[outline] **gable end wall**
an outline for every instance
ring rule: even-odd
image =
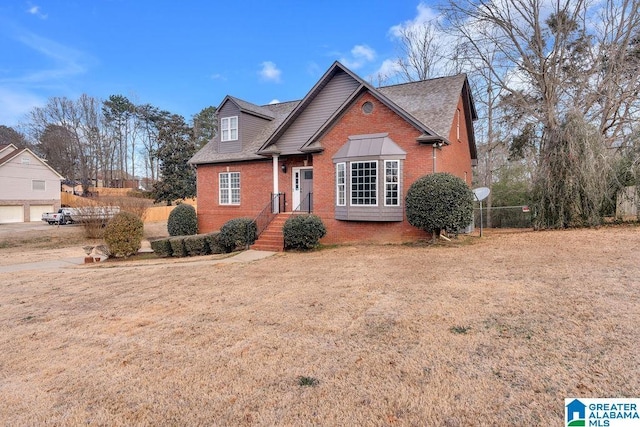
[[[352,104],[344,114],[320,140],[325,151],[314,155],[313,161],[314,169],[314,213],[321,217],[327,228],[327,234],[321,241],[326,244],[354,242],[400,242],[429,237],[428,234],[410,225],[406,220],[406,212],[402,222],[383,222],[343,221],[335,219],[335,166],[332,160],[333,155],[348,141],[348,136],[388,132],[391,139],[407,153],[403,165],[402,208],[404,213],[404,202],[409,186],[420,177],[433,172],[433,148],[429,145],[418,144],[415,139],[422,133],[368,93],[365,93]],[[436,168],[437,172],[448,172],[463,178],[468,165],[468,184],[471,178],[468,144],[462,143],[448,151],[446,146],[441,151],[437,150]],[[374,111],[370,114],[364,114],[361,109],[362,104],[367,101],[374,103]],[[459,148],[467,146],[466,150]]]
[[[277,141],[276,145],[282,154],[293,154],[298,153],[301,146],[306,143],[309,139],[345,101],[359,86],[359,83],[350,76],[344,72],[340,72],[335,75]]]

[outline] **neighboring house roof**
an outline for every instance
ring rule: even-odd
[[[49,166],[45,160],[39,157],[35,154],[28,148],[20,149],[16,148],[12,143],[7,147],[0,147],[0,151],[2,151],[2,148],[9,148],[2,152],[3,156],[0,160],[0,167],[4,166],[7,163],[24,153],[28,153],[39,161],[45,166],[58,176],[61,180],[65,178],[61,175],[50,166]]]
[[[321,117],[313,131],[304,136],[305,140],[296,148],[298,153],[322,151],[319,141],[323,135],[347,109],[355,99],[365,92],[369,92],[377,99],[422,132],[421,142],[439,141],[449,144],[448,138],[461,94],[465,99],[466,103],[470,144],[472,158],[477,158],[473,128],[470,122],[478,117],[472,100],[466,75],[464,74],[378,88],[374,87],[336,61],[302,100],[288,103],[257,106],[230,96],[225,97],[221,106],[226,102],[234,102],[241,111],[269,119],[269,112],[274,112],[274,117],[253,141],[243,141],[242,151],[234,153],[218,153],[214,141],[210,142],[191,159],[190,163],[197,164],[260,159],[272,154],[279,154],[278,141],[303,113],[306,109],[338,73],[345,73],[354,80],[355,88],[351,93],[343,94],[344,98],[339,99],[340,104],[330,112],[324,111],[325,116]]]

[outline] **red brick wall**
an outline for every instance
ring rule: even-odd
[[[416,138],[422,133],[367,93],[357,100],[322,139],[321,144],[325,149],[322,153],[314,155],[314,213],[321,217],[327,228],[327,234],[321,241],[326,244],[352,242],[400,242],[430,237],[425,233],[412,226],[405,220],[401,222],[360,222],[335,220],[335,167],[331,157],[347,142],[349,136],[362,134],[389,133],[389,137],[407,153],[403,172],[403,201],[410,184],[420,177],[433,172],[433,160],[434,150],[432,146],[417,143]],[[460,102],[461,116],[461,143],[455,142],[436,151],[436,172],[449,172],[464,179],[467,171],[467,182],[471,184],[471,164],[464,123],[462,104]],[[364,114],[361,109],[362,104],[368,100],[375,105],[372,114]],[[453,127],[452,134],[456,137],[456,131]]]
[[[273,188],[272,167],[271,158],[263,161],[208,165],[198,165],[197,170],[198,224],[200,233],[205,233],[217,230],[228,220],[239,217],[255,217],[268,202]],[[241,196],[240,205],[219,205],[219,174],[223,172],[240,172],[240,184]]]
[[[469,147],[468,134],[464,112],[462,97],[460,96],[457,109],[460,111],[460,136],[458,139],[456,126],[457,118],[455,114],[451,126],[451,130],[449,137],[450,145],[441,147],[443,148],[438,154],[438,162],[436,168],[436,172],[448,172],[465,180],[470,187],[472,180],[471,152]]]
[[[327,234],[321,241],[326,244],[354,242],[398,242],[415,240],[419,238],[429,238],[428,234],[412,226],[405,220],[401,222],[363,222],[335,220],[335,168],[332,157],[347,141],[349,136],[379,133],[389,133],[389,137],[407,153],[403,172],[403,201],[410,184],[423,175],[433,173],[433,160],[434,150],[432,146],[417,143],[416,138],[422,133],[366,92],[354,103],[322,138],[320,142],[324,148],[323,152],[308,156],[281,158],[278,167],[280,192],[284,192],[288,203],[286,210],[291,211],[292,166],[303,166],[304,159],[314,170],[314,213],[321,217],[327,229]],[[199,232],[203,233],[219,229],[229,219],[242,216],[255,217],[268,202],[273,186],[271,158],[260,161],[198,166],[198,212]],[[458,142],[454,116],[450,138],[451,144],[436,151],[436,172],[449,172],[471,183],[471,163],[462,98],[459,103],[460,115],[460,142]],[[241,204],[237,206],[223,206],[218,203],[219,172],[241,172]],[[360,108],[366,100],[375,104],[372,114],[364,114]],[[283,173],[280,167],[283,163],[287,163],[287,174]]]

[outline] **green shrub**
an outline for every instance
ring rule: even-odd
[[[168,218],[167,225],[169,236],[178,236],[195,235],[197,232],[197,216],[195,208],[193,206],[186,204],[181,204],[172,210]]]
[[[129,212],[120,212],[113,217],[107,224],[104,231],[104,237],[105,241],[108,246],[111,256],[116,257],[127,257],[137,253],[141,246],[141,241],[143,237],[144,225],[141,219]]]
[[[198,256],[210,254],[209,249],[207,242],[207,236],[203,234],[198,235],[188,236],[184,237],[184,246],[188,256]]]
[[[326,233],[326,229],[321,219],[316,215],[311,214],[309,215],[292,215],[285,223],[283,229],[285,249],[311,249],[319,245],[319,239],[323,237]]]
[[[172,249],[169,237],[160,239],[154,240],[150,242],[151,247],[155,254],[161,257],[167,257],[172,256]]]
[[[432,234],[434,238],[439,237],[441,230],[456,232],[468,226],[472,222],[474,196],[472,191],[462,179],[448,173],[437,173],[421,177],[410,186],[406,198],[406,212],[408,223]]]
[[[221,228],[218,237],[218,242],[226,252],[231,252],[235,250],[252,244],[256,241],[257,229],[255,222],[251,218],[243,217],[241,218],[237,218],[227,221]]]
[[[214,232],[205,235],[208,249],[208,253],[215,254],[226,253],[224,246],[220,244],[219,239],[219,232]]]
[[[169,239],[171,247],[173,257],[186,257],[187,253],[184,242],[185,236],[176,236]]]

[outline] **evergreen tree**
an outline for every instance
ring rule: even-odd
[[[173,114],[158,124],[159,129],[158,136],[159,147],[157,157],[161,163],[160,170],[160,180],[154,184],[153,195],[156,202],[165,201],[169,206],[176,200],[190,198],[196,196],[196,180],[195,169],[186,162],[195,154],[196,148],[192,128],[187,124],[182,116]]]
[[[210,106],[203,109],[193,117],[193,131],[197,147],[201,148],[209,142],[217,133],[217,122],[216,107]]]

